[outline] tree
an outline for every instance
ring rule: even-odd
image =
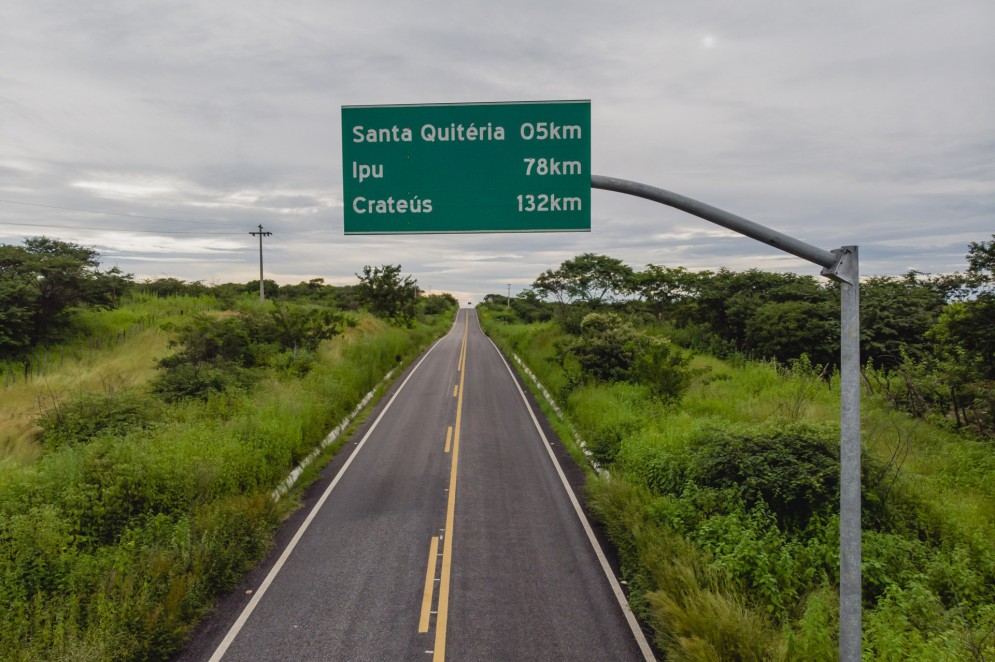
[[[677,307],[684,305],[696,296],[702,276],[689,271],[683,267],[671,268],[649,264],[645,270],[636,274],[634,279],[635,291],[646,303],[659,320],[672,320]]]
[[[968,261],[967,284],[972,288],[973,298],[946,307],[931,332],[931,336],[948,356],[960,356],[960,361],[968,360],[975,365],[979,376],[984,379],[995,379],[995,234],[990,242],[971,242],[967,256]]]
[[[543,301],[542,297],[531,288],[527,288],[516,295],[511,302],[511,307],[520,320],[527,322],[547,321],[553,318],[553,312],[549,303]]]
[[[65,324],[69,307],[84,303],[84,282],[94,275],[99,265],[96,251],[79,245],[43,237],[34,237],[25,240],[25,250],[34,258],[32,266],[39,279],[39,295],[35,305],[34,318],[35,331],[40,336],[51,336],[56,327]]]
[[[531,287],[542,297],[555,299],[560,322],[571,333],[579,332],[579,319],[584,313],[597,310],[605,304],[615,302],[632,292],[634,287],[634,275],[632,269],[618,259],[586,252],[564,262],[555,270],[547,270],[538,276]],[[572,307],[580,311],[572,317],[568,314]]]
[[[159,297],[165,297],[187,293],[189,286],[184,280],[171,277],[165,277],[156,279],[147,279],[138,286],[138,290]]]
[[[701,275],[695,305],[691,311],[692,321],[706,324],[712,331],[741,351],[764,355],[751,333],[759,327],[762,322],[753,320],[767,304],[803,303],[807,305],[783,309],[767,308],[762,314],[769,319],[776,317],[795,317],[803,307],[806,314],[816,316],[818,325],[838,318],[838,306],[830,301],[829,291],[811,276],[771,273],[753,269],[741,273],[722,269],[714,274],[706,272]],[[777,328],[767,330],[768,336],[763,339],[763,346],[784,348],[792,344],[790,339],[779,339],[770,334],[779,333]]]
[[[401,277],[401,265],[383,265],[377,268],[366,265],[363,269],[363,275],[356,274],[360,281],[358,287],[360,299],[375,316],[391,320],[399,324],[410,325],[413,320],[420,293],[416,280],[411,276]]]
[[[861,282],[861,351],[863,361],[872,360],[876,366],[896,365],[901,363],[905,355],[915,360],[920,360],[930,351],[926,334],[936,322],[946,304],[942,289],[936,287],[927,279],[920,279],[917,274],[911,272],[902,278],[875,276]]]
[[[34,271],[32,258],[24,249],[3,244],[0,248],[0,355],[13,352],[30,346],[35,341],[35,307],[40,294],[40,285]]]
[[[122,274],[116,267],[104,272],[99,271],[98,253],[90,248],[45,237],[35,237],[25,240],[23,247],[0,246],[0,347],[0,354],[9,354],[23,350],[41,341],[53,338],[68,325],[74,307],[82,305],[112,306],[132,281],[131,275]]]
[[[322,340],[329,339],[337,335],[343,324],[343,317],[339,312],[323,306],[312,307],[296,305],[283,305],[277,304],[271,314],[256,317],[252,330],[257,339],[275,343],[283,348],[302,349],[315,351]]]
[[[276,298],[281,288],[278,283],[271,279],[263,279],[263,288],[265,299],[271,299]],[[256,280],[250,281],[244,285],[240,286],[243,292],[250,293],[259,293],[259,281],[257,278]]]
[[[982,293],[995,293],[995,233],[989,242],[970,242],[968,256],[968,275],[973,286],[980,289]]]
[[[459,307],[459,303],[453,295],[448,293],[442,293],[440,294],[432,294],[421,299],[422,309],[426,315],[437,315],[450,309]]]
[[[746,326],[746,333],[751,350],[761,356],[787,362],[805,355],[818,364],[836,363],[839,350],[839,328],[826,316],[824,307],[812,302],[795,300],[783,302],[771,302],[763,304],[749,317]]]
[[[912,411],[921,416],[928,406],[939,406],[944,416],[952,410],[957,426],[967,425],[990,436],[995,430],[995,234],[989,242],[971,242],[967,256],[968,268],[966,276],[944,279],[939,287],[956,295],[955,300],[944,307],[926,336],[932,344],[932,352],[922,364],[909,366],[905,373],[912,374],[916,381],[909,389],[914,395]],[[963,286],[959,288],[949,287],[951,283]]]
[[[533,286],[537,291],[554,296],[557,300],[582,303],[593,309],[624,296],[632,291],[634,275],[631,268],[618,259],[591,253],[585,253],[563,262],[556,271],[548,270],[538,277]]]

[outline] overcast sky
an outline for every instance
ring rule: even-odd
[[[260,224],[275,234],[264,241],[266,276],[288,284],[323,276],[328,283],[351,284],[364,265],[399,264],[427,290],[449,291],[466,300],[527,287],[540,272],[582,252],[606,253],[640,269],[648,263],[697,269],[748,268],[818,274],[817,267],[667,207],[614,193],[593,191],[591,233],[345,237],[343,227],[340,112],[343,105],[591,99],[593,172],[640,181],[704,201],[826,249],[859,244],[862,274],[963,271],[968,242],[990,239],[995,229],[995,3],[990,0],[670,1],[507,0],[444,2],[209,0],[150,2],[135,0],[6,0],[0,15],[0,200],[0,243],[19,244],[24,237],[42,234],[95,247],[104,262],[143,279],[170,276],[207,282],[248,281],[258,277],[258,242],[248,234]],[[68,211],[54,206],[131,216]]]

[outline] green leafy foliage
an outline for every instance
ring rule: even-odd
[[[781,302],[770,302],[762,304],[751,314],[746,323],[745,333],[748,340],[746,344],[750,350],[762,356],[785,362],[807,355],[823,362],[832,362],[839,343],[838,325],[826,316],[827,304],[796,300]]]
[[[87,442],[100,435],[121,435],[135,428],[149,427],[156,421],[160,413],[157,403],[143,394],[131,392],[116,392],[112,390],[106,393],[81,393],[69,398],[53,401],[51,405],[45,408],[36,423],[42,428],[42,440],[47,448],[53,449],[65,444]]]
[[[172,403],[188,398],[207,399],[213,395],[226,393],[231,394],[249,389],[256,380],[251,372],[236,364],[223,361],[214,362],[170,363],[163,366],[163,370],[152,383],[151,391],[165,402]]]
[[[159,362],[163,368],[172,368],[183,364],[220,362],[245,367],[252,367],[258,364],[262,359],[258,348],[250,336],[249,329],[243,318],[234,316],[219,318],[214,315],[199,313],[177,331],[177,338],[170,344],[180,349],[175,353]]]
[[[316,349],[321,341],[332,338],[339,333],[344,322],[342,314],[332,309],[324,307],[278,306],[267,316],[253,317],[254,324],[250,326],[254,337],[265,342],[274,343],[283,348],[301,348],[312,351]]]
[[[298,306],[277,306],[270,312],[251,312],[233,316],[197,314],[179,330],[172,344],[179,350],[159,362],[162,372],[152,385],[152,391],[169,402],[191,397],[205,399],[213,394],[233,392],[249,388],[256,379],[251,369],[273,364],[301,377],[306,374],[315,360],[314,352],[321,341],[337,336],[343,321],[342,314],[329,309]]]
[[[359,276],[358,295],[360,299],[374,315],[404,325],[410,325],[414,317],[420,293],[416,280],[409,276],[401,277],[401,265],[384,265],[380,267],[372,267],[366,264],[363,268],[363,275]]]
[[[925,335],[935,323],[946,303],[943,294],[928,281],[919,279],[912,273],[903,278],[872,277],[861,283],[861,350],[863,360],[871,360],[877,365],[894,365],[901,362],[904,355],[920,361],[928,352],[930,347]]]
[[[531,289],[526,289],[512,299],[510,307],[518,319],[527,322],[538,322],[551,320],[553,316],[553,312],[551,306],[542,300],[538,293]]]
[[[704,324],[737,351],[782,360],[796,358],[801,354],[792,354],[800,349],[819,363],[833,360],[834,353],[838,351],[838,332],[833,332],[834,325],[838,330],[838,311],[828,290],[810,276],[768,273],[753,269],[740,273],[722,269],[715,273],[705,272],[697,274],[695,295],[678,317],[682,321]]]
[[[205,398],[181,398],[165,407],[136,387],[106,389],[107,393],[83,394],[47,408],[42,417],[48,448],[38,461],[23,470],[5,472],[0,489],[0,660],[90,660],[171,659],[196,621],[268,550],[274,529],[293,505],[293,498],[274,504],[269,492],[396,364],[399,356],[408,361],[451,325],[443,314],[432,325],[400,330],[363,315],[347,334],[311,350],[303,349],[326,331],[313,334],[332,320],[325,315],[277,318],[265,311],[237,314],[216,310],[199,318],[178,312],[211,308],[203,299],[143,297],[130,305],[147,314],[149,307],[187,321],[178,352],[188,357],[162,373],[175,373],[178,389],[186,369],[217,370],[227,379],[241,371],[266,380],[267,388],[254,391],[224,386]],[[119,318],[138,313],[132,310],[87,314],[92,328],[105,329]],[[233,364],[225,355],[254,363],[252,368]],[[237,321],[250,330],[248,350]],[[309,364],[307,371],[294,368],[298,357]],[[297,352],[282,343],[299,341]]]
[[[748,509],[764,504],[783,528],[794,529],[804,527],[812,516],[832,512],[838,502],[839,480],[838,432],[830,428],[816,428],[803,424],[785,425],[775,424],[759,430],[736,431],[719,428],[709,430],[691,441],[683,480],[719,489],[734,488]]]
[[[532,288],[509,301],[500,295],[487,295],[484,302],[487,312],[504,321],[534,322],[554,317],[562,330],[578,338],[576,358],[594,378],[608,380],[632,378],[628,364],[633,353],[631,338],[610,334],[595,342],[583,323],[588,313],[609,310],[625,317],[628,323],[650,320],[667,325],[666,335],[685,348],[734,361],[756,358],[788,363],[803,357],[824,368],[827,378],[838,365],[840,353],[839,285],[806,275],[767,273],[754,269],[743,272],[727,270],[693,272],[683,269],[650,264],[637,273],[617,259],[601,255],[581,254],[537,276]],[[920,417],[947,419],[957,428],[989,437],[995,434],[995,283],[993,265],[995,234],[991,241],[971,242],[967,255],[968,273],[933,276],[912,271],[900,277],[874,276],[861,280],[861,356],[864,363],[873,366],[879,379],[865,384],[875,392],[879,387],[895,404]],[[653,369],[639,371],[644,375],[676,376],[680,371]],[[678,360],[674,351],[655,360],[664,364]],[[658,386],[660,393],[673,392],[674,384]],[[606,359],[602,366],[596,365],[599,354]]]
[[[659,397],[666,401],[677,401],[687,389],[695,373],[688,368],[689,358],[665,339],[651,336],[637,331],[617,314],[609,312],[588,314],[582,321],[580,336],[564,343],[563,351],[576,361],[583,376],[604,382],[630,381],[646,385]]]
[[[671,268],[649,264],[644,271],[634,274],[635,290],[660,322],[666,320],[675,321],[679,318],[680,311],[687,308],[688,304],[696,298],[707,275],[691,272],[682,267]]]
[[[459,303],[454,296],[448,293],[441,294],[432,294],[421,299],[422,309],[425,315],[437,315],[442,314],[459,307]]]
[[[116,267],[101,273],[96,250],[46,237],[34,237],[25,240],[23,247],[0,245],[0,357],[12,356],[43,341],[52,339],[65,332],[72,317],[73,308],[80,305],[113,306],[131,283],[131,276],[122,274]]]
[[[567,331],[576,332],[580,318],[584,313],[596,310],[604,305],[620,300],[634,288],[634,275],[632,269],[616,258],[586,252],[562,263],[556,270],[548,270],[539,275],[531,287],[539,297],[555,299],[558,314]]]
[[[562,324],[505,324],[490,305],[481,320],[502,347],[515,350],[557,395],[578,436],[609,474],[589,482],[589,504],[616,546],[634,611],[648,623],[667,659],[836,660],[839,623],[838,420],[839,376],[805,356],[786,363],[756,363],[735,352],[735,363],[697,357],[714,371],[694,383],[677,408],[663,405],[632,372],[626,345],[633,336],[619,329],[620,322],[645,335],[650,329],[636,327],[641,317],[635,304],[625,322],[603,314],[586,325],[599,336],[587,340],[582,322],[569,334]],[[864,450],[862,456],[864,647],[866,656],[884,660],[927,659],[974,660],[995,656],[995,518],[989,485],[995,473],[989,443],[944,431],[954,423],[929,412],[946,411],[939,397],[946,397],[963,422],[985,411],[980,397],[964,403],[978,379],[976,352],[961,345],[943,370],[960,370],[959,383],[939,377],[932,353],[938,337],[914,338],[930,315],[895,321],[903,308],[943,300],[957,290],[955,280],[891,279],[881,285],[882,298],[897,288],[914,290],[871,327],[883,347],[902,351],[901,364],[865,367]],[[894,402],[915,403],[925,421],[897,412],[877,391],[886,388]],[[672,322],[698,302],[676,297],[662,313]],[[667,334],[687,338],[693,325],[704,344],[717,336],[701,321]],[[790,300],[763,303],[755,310],[793,307]],[[943,311],[958,311],[957,302],[943,304]],[[748,306],[736,304],[749,321]],[[593,357],[608,357],[600,366]]]

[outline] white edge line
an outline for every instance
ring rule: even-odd
[[[531,370],[517,354],[512,353],[512,357],[520,369],[531,381],[543,396],[546,401],[560,419],[565,423],[578,446],[584,454],[586,459],[599,475],[607,477],[609,473],[594,458],[585,441],[579,434],[575,427],[556,403],[548,391]]]
[[[337,439],[340,434],[346,430],[356,416],[363,410],[373,397],[378,389],[382,387],[394,374],[395,369],[391,369],[382,379],[356,406],[290,473],[285,480],[281,482],[271,494],[272,501],[277,501],[292,488],[305,469],[321,452]]]
[[[569,483],[535,414],[510,366],[492,339],[485,334],[504,364],[521,396],[536,429],[543,441],[559,477],[599,561],[640,649],[646,662],[655,662],[656,659],[615,575],[572,488]]]
[[[373,397],[378,389],[382,387],[394,374],[395,369],[391,369],[384,377],[356,406],[319,444],[315,449],[305,457],[271,493],[271,497],[275,503],[291,489],[306,468],[320,453],[324,449],[336,440],[340,434],[346,430],[356,416],[363,410]],[[458,309],[450,332],[455,329],[458,318]]]
[[[277,575],[330,494],[372,434],[399,394],[427,357],[438,345],[443,338],[439,338],[418,362],[394,394],[316,503],[253,596],[211,657],[208,662],[220,662],[226,652]]]

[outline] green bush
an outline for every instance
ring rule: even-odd
[[[250,387],[256,377],[249,369],[270,365],[300,378],[310,371],[315,362],[315,351],[321,341],[335,336],[343,322],[342,314],[327,308],[298,306],[278,306],[270,313],[250,311],[237,316],[221,317],[199,314],[179,330],[177,338],[170,344],[179,350],[158,362],[162,372],[153,382],[152,391],[170,403],[185,398],[206,399],[215,393],[230,393]]]
[[[171,346],[181,348],[176,353],[160,361],[160,366],[169,369],[186,364],[223,362],[243,367],[253,367],[261,361],[259,349],[250,336],[249,328],[241,317],[230,317],[220,318],[198,312],[191,321],[179,329],[177,339],[171,342]]]
[[[718,428],[707,431],[689,445],[689,463],[687,479],[709,487],[737,489],[747,507],[751,509],[761,503],[766,504],[781,525],[793,529],[803,528],[813,515],[834,512],[838,503],[839,469],[838,433],[831,428],[797,424],[782,426],[775,424],[756,429],[739,432]]]
[[[161,414],[157,403],[142,393],[123,392],[96,394],[81,393],[73,397],[54,402],[36,421],[42,429],[42,440],[47,448],[54,449],[65,444],[86,442],[102,434],[121,435],[132,429],[151,426]]]
[[[317,360],[317,356],[313,351],[303,350],[280,352],[271,357],[269,362],[271,367],[284,372],[290,376],[299,377],[303,377],[309,373],[315,365]]]
[[[236,365],[225,362],[207,363],[203,362],[183,363],[170,362],[154,380],[151,385],[151,391],[170,404],[186,398],[196,398],[205,400],[213,394],[224,393],[233,393],[248,388],[254,381],[253,373]]]
[[[481,321],[503,348],[513,348],[563,404],[568,417],[598,459],[611,461],[609,477],[589,480],[589,504],[617,549],[632,608],[655,632],[657,645],[671,660],[832,660],[837,658],[839,558],[839,483],[838,374],[829,374],[803,357],[784,366],[749,361],[738,352],[716,372],[724,378],[696,380],[679,409],[650,396],[647,377],[633,374],[629,343],[651,329],[623,330],[628,323],[616,315],[598,314],[573,338],[550,324],[503,324],[495,314]],[[864,651],[869,660],[935,659],[978,660],[995,656],[995,548],[992,544],[992,457],[990,445],[899,414],[881,396],[864,399],[862,456]],[[868,369],[864,387],[884,390],[889,399],[921,390],[921,383]],[[950,391],[951,383],[937,379],[937,393]],[[673,331],[690,338],[694,328]]]
[[[726,584],[704,554],[667,526],[649,517],[645,505],[650,496],[645,488],[637,488],[623,481],[597,479],[589,483],[589,505],[606,528],[619,553],[622,578],[628,582],[630,604],[637,615],[651,626],[656,635],[656,642],[670,660],[763,660],[778,659],[778,632],[765,617],[750,609]]]
[[[315,351],[322,340],[336,336],[343,324],[343,315],[339,312],[325,307],[278,306],[268,315],[259,315],[251,317],[250,330],[255,341],[274,343],[285,349]]]
[[[632,326],[624,322],[617,313],[592,313],[585,316],[580,325],[580,335],[562,344],[562,352],[576,361],[583,376],[592,379],[605,382],[631,381],[648,385],[655,395],[666,401],[675,401],[680,399],[692,381],[695,373],[689,369],[689,359],[684,353],[670,345],[668,341],[636,331]]]

